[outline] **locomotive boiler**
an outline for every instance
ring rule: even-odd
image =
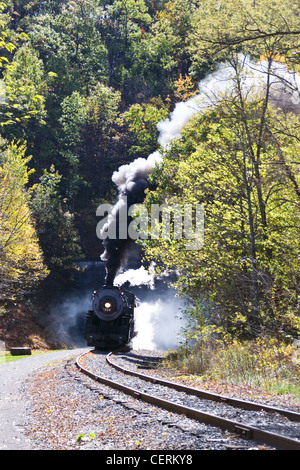
[[[92,310],[89,311],[86,318],[86,327],[84,336],[88,346],[93,346],[97,349],[108,350],[112,350],[129,345],[131,340],[135,336],[134,325],[134,309],[136,305],[136,298],[134,294],[126,290],[113,286],[106,286],[94,292],[92,300]]]

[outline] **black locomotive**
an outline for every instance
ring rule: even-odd
[[[123,289],[113,286],[106,286],[94,292],[92,300],[92,310],[89,311],[86,318],[86,327],[84,336],[88,346],[93,346],[97,349],[108,350],[114,350],[128,345],[135,334],[134,329],[134,309],[136,305],[136,298],[134,294]]]

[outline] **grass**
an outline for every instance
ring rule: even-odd
[[[0,365],[7,362],[14,362],[14,361],[29,357],[31,356],[29,355],[22,355],[12,356],[9,351],[0,351]],[[41,354],[47,352],[51,352],[49,351],[45,351],[35,350],[37,351],[32,351],[32,354],[30,355],[36,355]]]

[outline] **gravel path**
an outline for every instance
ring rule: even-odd
[[[8,362],[0,365],[0,450],[23,450],[30,449],[30,445],[29,440],[26,436],[24,430],[26,426],[26,406],[27,402],[22,392],[22,387],[26,379],[34,372],[36,372],[45,365],[49,366],[50,362],[61,360],[73,356],[77,356],[88,349],[85,348],[81,350],[65,350],[32,356],[12,362]]]

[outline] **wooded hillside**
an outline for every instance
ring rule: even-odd
[[[101,241],[96,237],[96,209],[101,202],[115,202],[117,189],[110,177],[122,165],[160,149],[157,124],[168,117],[178,102],[191,102],[199,96],[198,83],[211,76],[228,85],[212,97],[210,103],[194,115],[182,131],[181,137],[162,150],[163,162],[150,176],[151,190],[147,192],[146,203],[203,204],[205,212],[205,241],[202,250],[187,251],[182,240],[144,240],[145,258],[156,263],[158,270],[175,269],[181,273],[177,288],[193,302],[198,315],[204,304],[210,312],[215,326],[233,335],[256,336],[266,332],[279,338],[296,337],[299,330],[300,177],[299,172],[300,129],[299,125],[300,3],[288,0],[222,0],[218,2],[211,0],[135,0],[11,1],[1,2],[0,161],[0,299],[5,300],[31,291],[47,276],[65,276],[79,258],[98,259],[102,249]]]

